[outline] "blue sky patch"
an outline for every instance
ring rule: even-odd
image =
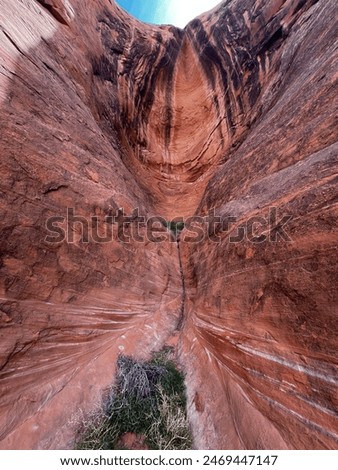
[[[124,9],[140,20],[145,22],[159,24],[171,24],[183,28],[186,24],[197,16],[215,7],[221,1],[217,0],[117,0],[117,3]]]

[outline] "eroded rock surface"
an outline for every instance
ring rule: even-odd
[[[334,1],[230,0],[192,21],[184,30],[169,26],[153,26],[140,23],[108,0],[85,2],[78,0],[0,0],[1,226],[1,288],[0,427],[2,448],[70,448],[78,414],[96,407],[103,391],[113,380],[116,357],[120,351],[142,357],[162,345],[179,326],[179,358],[187,373],[189,413],[198,448],[337,448],[337,225],[337,124],[334,110],[337,62],[335,21],[338,9]],[[119,241],[115,232],[111,242],[84,241],[79,219],[71,220],[70,239],[54,243],[46,240],[48,218],[66,216],[68,207],[73,209],[73,216],[87,219],[89,233],[110,234],[109,217],[122,207],[127,215],[137,208],[144,217],[206,216],[211,210],[219,220],[209,235],[195,243],[187,242],[188,227],[182,232],[178,244],[168,235],[166,241],[136,240],[128,227],[129,240]],[[281,237],[278,222],[286,215],[290,216],[284,230],[289,238]],[[246,227],[243,240],[229,241],[242,227]],[[265,238],[255,236],[257,223]],[[227,228],[228,217],[237,218]]]

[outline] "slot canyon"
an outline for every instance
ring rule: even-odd
[[[0,0],[1,257],[0,274],[0,449],[72,449],[77,417],[96,408],[113,382],[119,353],[143,360],[175,338],[177,359],[186,377],[187,411],[196,449],[338,449],[337,337],[338,281],[337,23],[338,7],[336,0],[226,0],[190,22],[185,28],[141,23],[110,0]],[[137,238],[131,230],[135,210],[146,220],[209,220],[194,241],[188,223],[176,237],[159,222],[153,236],[144,223]],[[130,217],[122,239],[115,231],[109,241],[93,240],[92,231],[102,235],[116,226],[109,219],[121,210]],[[56,234],[66,233],[62,221],[71,214],[68,237],[50,239],[51,220]]]

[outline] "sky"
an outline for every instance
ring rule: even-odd
[[[115,0],[119,5],[135,17],[145,22],[159,24],[171,24],[183,28],[186,24],[197,16],[211,9],[215,6],[220,3],[221,0]]]

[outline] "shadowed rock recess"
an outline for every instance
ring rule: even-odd
[[[0,447],[6,449],[34,449],[71,448],[79,415],[97,407],[106,388],[113,382],[117,356],[121,351],[138,359],[148,358],[152,350],[160,349],[179,326],[178,358],[186,375],[189,418],[196,448],[245,449],[332,449],[338,447],[337,358],[338,265],[337,246],[337,127],[335,103],[337,92],[337,1],[329,0],[227,0],[191,22],[184,28],[142,24],[109,0],[0,0],[1,263],[0,268]],[[231,233],[253,216],[266,218],[271,207],[291,217],[287,225],[288,241],[278,236],[255,244],[247,238],[232,244],[226,231],[219,230],[217,242],[206,237],[197,243],[186,242],[183,229],[179,243],[112,239],[110,243],[85,242],[79,224],[73,224],[74,242],[47,243],[46,219],[53,216],[65,217],[68,207],[79,217],[94,217],[100,233],[106,230],[106,217],[122,207],[127,215],[136,208],[147,217],[157,214],[171,220],[176,216],[207,215],[212,209],[220,218],[237,217]]]

